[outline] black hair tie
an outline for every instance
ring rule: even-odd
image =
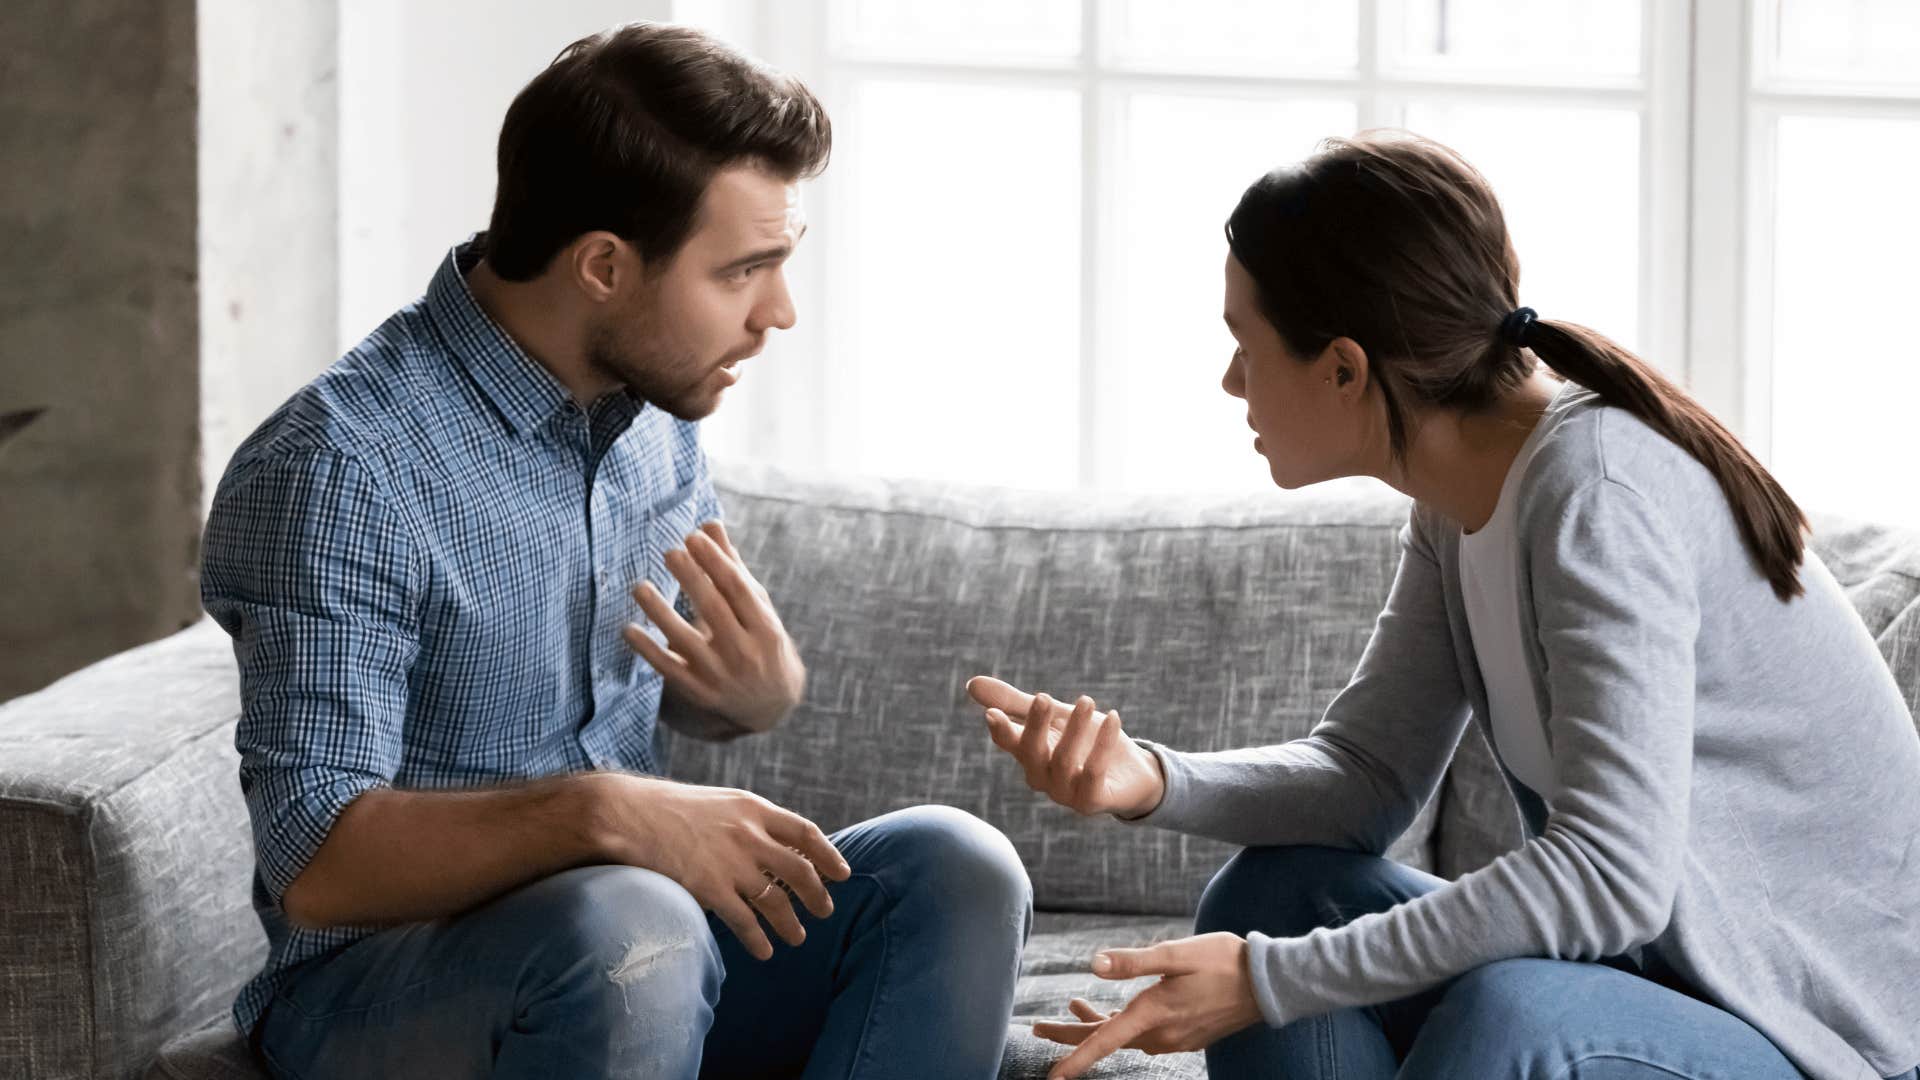
[[[1537,319],[1537,313],[1531,307],[1520,307],[1505,317],[1499,328],[1500,337],[1515,346],[1523,348],[1528,346],[1532,328]]]

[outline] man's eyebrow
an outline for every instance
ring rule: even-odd
[[[798,240],[804,236],[807,229],[806,225],[802,224],[792,244],[782,244],[757,250],[734,260],[721,267],[718,272],[726,273],[760,263],[785,258],[791,255]]]

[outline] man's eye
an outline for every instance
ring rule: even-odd
[[[735,270],[730,276],[730,280],[737,282],[744,282],[750,279],[753,273],[760,267],[756,264]]]

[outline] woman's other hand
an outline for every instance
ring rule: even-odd
[[[1215,933],[1157,944],[1143,949],[1110,949],[1095,955],[1093,969],[1104,979],[1121,980],[1157,975],[1161,978],[1112,1014],[1102,1014],[1081,998],[1069,1003],[1078,1023],[1043,1022],[1033,1025],[1036,1036],[1078,1048],[1050,1069],[1049,1080],[1077,1077],[1116,1050],[1135,1047],[1152,1055],[1200,1050],[1261,1020],[1248,969],[1246,940],[1235,934]]]

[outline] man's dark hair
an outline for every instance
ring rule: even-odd
[[[796,79],[760,65],[700,30],[669,24],[637,22],[575,41],[521,91],[507,111],[498,146],[498,184],[487,244],[487,261],[502,278],[523,282],[539,275],[563,247],[588,231],[608,230],[635,245],[651,268],[671,258],[692,232],[698,203],[716,171],[748,161],[790,180],[810,178],[825,168],[831,147],[831,125],[821,103]]]

